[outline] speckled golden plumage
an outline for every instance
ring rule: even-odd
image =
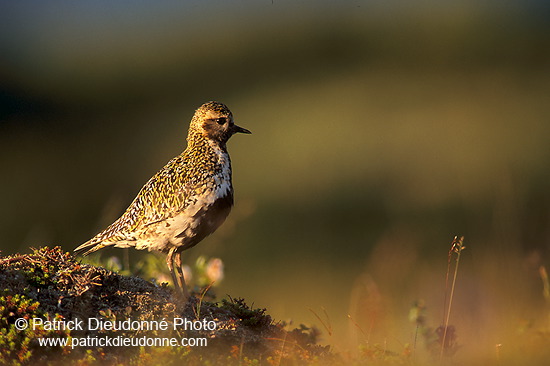
[[[167,264],[171,272],[176,287],[183,295],[187,296],[181,263],[181,252],[195,245],[218,228],[228,215],[233,203],[233,191],[231,179],[231,162],[227,152],[226,143],[233,134],[251,132],[234,124],[232,113],[224,104],[217,102],[209,102],[202,105],[195,113],[191,121],[187,139],[187,147],[184,152],[171,160],[145,184],[123,215],[107,228],[74,250],[85,255],[109,246],[153,250],[167,253]],[[175,275],[174,266],[179,273]]]

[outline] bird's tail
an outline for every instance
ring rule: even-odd
[[[77,255],[87,256],[88,255],[103,248],[115,245],[115,243],[107,243],[99,241],[90,240],[74,249],[74,253]]]

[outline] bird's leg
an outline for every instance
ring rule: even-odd
[[[166,258],[166,262],[171,275],[175,290],[178,297],[182,297],[185,295],[184,294],[179,284],[178,279],[175,272],[176,272],[173,265],[174,259],[174,255],[177,248],[176,247],[172,247],[169,251]]]
[[[185,281],[184,273],[181,260],[181,252],[177,251],[175,254],[174,259],[174,264],[178,273],[178,275],[181,287],[180,286],[183,295],[183,299],[186,300],[189,298],[189,294]]]

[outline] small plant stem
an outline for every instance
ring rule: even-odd
[[[364,337],[367,343],[368,343],[368,335],[366,334],[365,333],[356,321],[352,318],[350,314],[348,314],[348,318],[361,333]]]
[[[326,311],[326,309],[322,308],[323,311],[326,319],[326,322],[322,319],[321,318],[313,309],[309,308],[308,308],[313,314],[321,323],[327,332],[329,336],[332,336],[332,328],[328,314]]]
[[[440,356],[440,363],[442,360],[446,343],[446,339],[449,323],[454,293],[458,270],[459,263],[461,252],[464,248],[463,243],[464,238],[463,236],[458,239],[455,235],[451,248],[449,252],[449,267],[447,273],[447,280],[448,276],[450,267],[450,259],[453,252],[457,254],[456,261],[454,268],[454,273],[449,298],[449,302],[445,318],[444,325]]]
[[[195,313],[197,319],[200,319],[200,314],[202,303],[207,292],[213,285],[215,281],[213,281],[206,287],[205,287],[201,294],[200,294]]]
[[[448,263],[445,280],[444,302],[444,310],[446,309],[448,305],[447,303],[448,299],[449,280],[449,276],[451,268],[451,263],[453,250],[451,246],[451,248],[448,254]],[[445,311],[444,311],[443,316],[442,323],[445,324]]]

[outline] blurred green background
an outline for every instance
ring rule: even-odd
[[[432,326],[438,326],[442,320],[447,253],[454,234],[466,236],[452,320],[456,327],[463,355],[493,357],[495,343],[511,354],[519,333],[550,326],[548,304],[543,295],[539,268],[548,264],[550,236],[550,8],[545,1],[418,1],[272,1],[216,1],[156,2],[141,1],[49,2],[2,2],[0,6],[0,248],[4,254],[29,251],[28,246],[59,245],[70,251],[116,219],[151,175],[184,149],[188,123],[195,109],[206,100],[221,100],[231,108],[238,124],[253,131],[253,136],[236,136],[228,143],[233,162],[236,205],[224,227],[185,255],[190,264],[201,254],[223,258],[227,276],[217,293],[244,297],[281,320],[318,325],[324,332],[324,342],[352,352],[358,342],[384,342],[392,349],[415,341],[415,326],[408,321],[408,311],[415,300],[424,299]],[[325,308],[333,331],[329,335],[310,309],[323,317]]]

